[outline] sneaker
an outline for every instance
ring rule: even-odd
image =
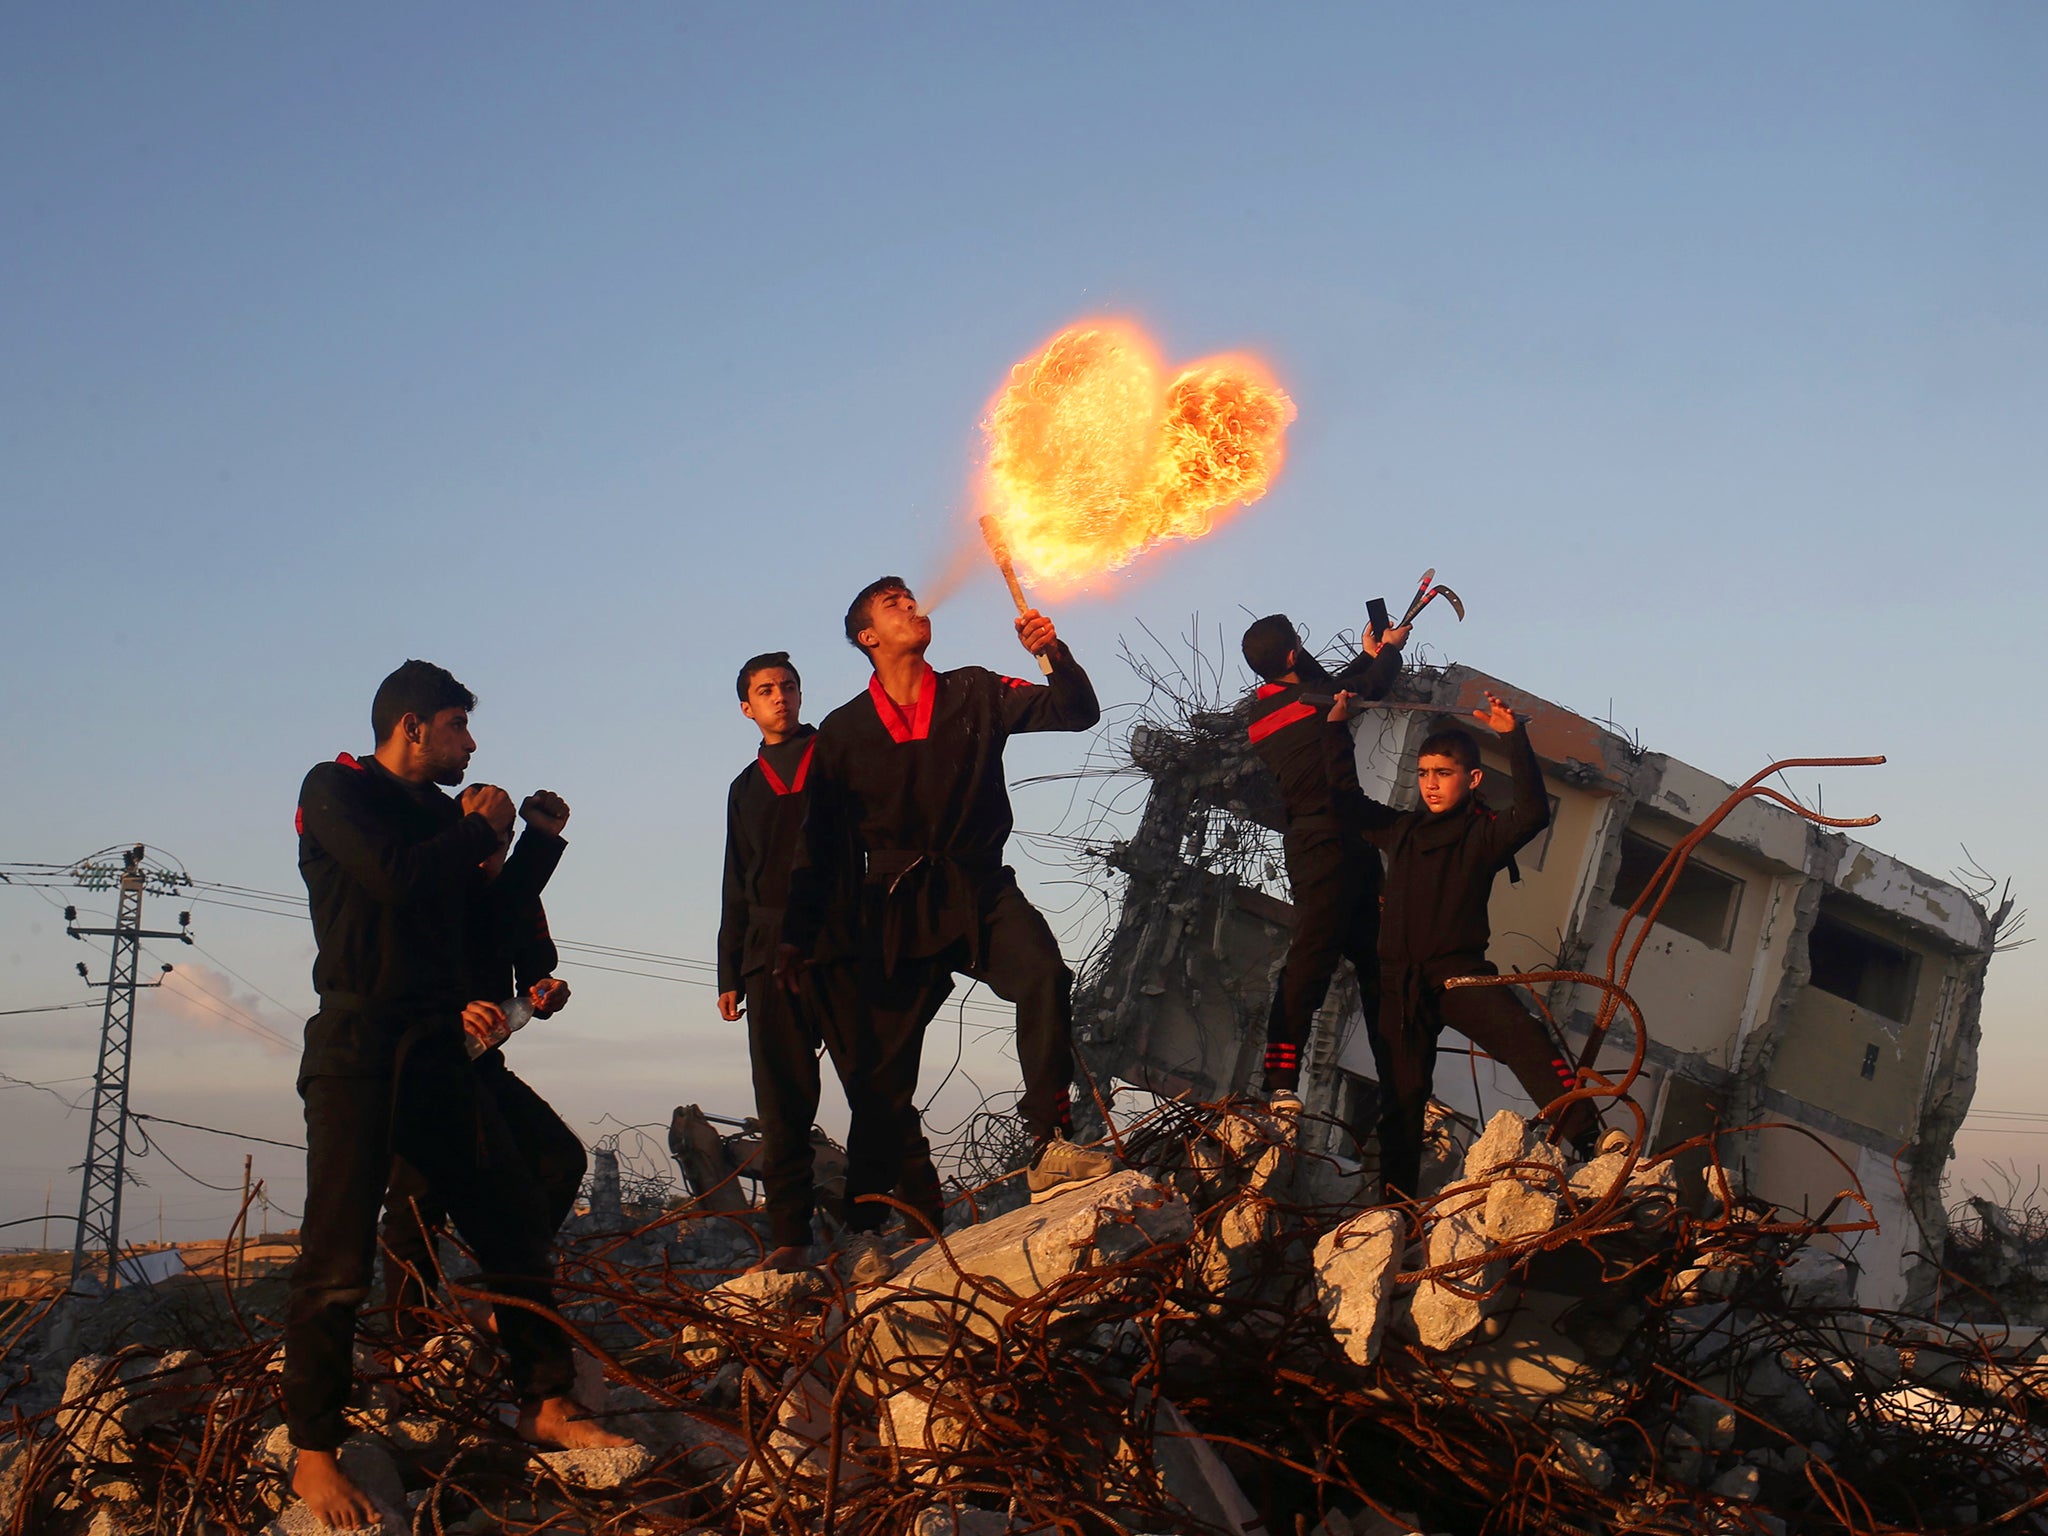
[[[862,1289],[882,1283],[893,1274],[894,1268],[880,1234],[875,1231],[847,1231],[841,1242],[837,1262],[837,1270],[841,1278],[853,1288]]]
[[[1116,1170],[1117,1164],[1112,1154],[1095,1149],[1076,1146],[1058,1132],[1040,1147],[1027,1171],[1026,1180],[1032,1202],[1047,1199],[1103,1178]]]

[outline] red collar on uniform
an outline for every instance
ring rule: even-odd
[[[907,713],[891,699],[880,683],[879,672],[871,675],[868,692],[879,719],[896,743],[927,739],[937,690],[935,669],[925,663],[916,701]]]
[[[1283,691],[1288,687],[1293,685],[1277,682],[1269,682],[1259,686],[1256,692],[1256,697],[1262,699],[1268,698]]]
[[[785,783],[767,758],[765,747],[757,753],[758,766],[773,792],[779,796],[802,792],[805,786],[817,739],[815,733],[808,739],[791,780]]]

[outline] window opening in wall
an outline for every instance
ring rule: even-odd
[[[1673,929],[1712,947],[1726,951],[1731,946],[1743,883],[1740,879],[1701,863],[1697,852],[1688,859],[1656,919],[1658,925]],[[1612,904],[1624,910],[1635,904],[1671,850],[1667,846],[1628,828],[1623,834],[1621,862],[1610,897]]]
[[[1830,911],[1824,902],[1808,941],[1812,984],[1820,989],[1896,1022],[1905,1023],[1910,1016],[1917,979],[1918,959],[1914,953],[1846,921]]]
[[[1860,1075],[1867,1080],[1874,1080],[1879,1059],[1879,1049],[1877,1045],[1871,1044],[1866,1046]]]

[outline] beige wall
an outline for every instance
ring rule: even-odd
[[[1772,871],[1717,839],[1710,839],[1692,855],[1693,861],[1743,881],[1730,947],[1724,951],[1657,923],[1651,926],[1628,983],[1654,1040],[1678,1050],[1706,1056],[1723,1067],[1732,1065],[1732,1052],[1759,965],[1770,969],[1773,986],[1783,951],[1775,933],[1767,945],[1763,928],[1771,908]],[[1623,915],[1601,892],[1587,914],[1586,933],[1593,942],[1587,968],[1599,972]],[[1667,847],[1684,834],[1684,830],[1659,818],[1636,817],[1630,825]],[[1640,927],[1632,924],[1628,944],[1633,944]],[[1598,1006],[1590,997],[1579,1006]]]
[[[1933,1035],[1948,988],[1943,984],[1954,962],[1874,922],[1859,925],[1921,956],[1910,1017],[1903,1025],[1814,987],[1803,988],[1794,999],[1768,1074],[1771,1086],[1889,1136],[1906,1137],[1917,1116]],[[1875,1079],[1860,1076],[1865,1050],[1873,1044],[1879,1053]]]

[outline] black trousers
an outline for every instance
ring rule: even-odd
[[[877,1231],[892,1213],[889,1206],[862,1197],[894,1193],[937,1227],[943,1212],[943,1197],[915,1099],[925,1030],[952,990],[951,972],[916,961],[901,961],[893,974],[885,973],[878,958],[823,963],[810,968],[808,981],[824,1043],[842,1083],[849,1109],[846,1186],[842,1218],[853,1231]],[[804,1236],[789,1241],[808,1241],[810,1152],[808,1135],[818,1096],[817,1059],[809,1051],[808,1101],[802,1117]]]
[[[572,1212],[589,1164],[583,1143],[539,1094],[509,1069],[500,1050],[490,1050],[472,1066],[479,1090],[495,1105],[543,1199],[550,1240]],[[416,1310],[428,1304],[440,1279],[435,1240],[448,1221],[448,1211],[420,1171],[403,1157],[394,1155],[381,1235],[385,1256],[385,1293],[398,1332],[405,1336],[417,1330]]]
[[[963,974],[989,987],[996,996],[1015,1005],[1017,1047],[1024,1087],[1017,1111],[1035,1136],[1042,1140],[1071,1127],[1072,1044],[1072,974],[1043,915],[1010,882],[982,912],[978,944],[963,940],[934,955],[899,961],[898,972],[923,976],[916,990],[920,1008],[942,982],[949,985],[952,974]]]
[[[300,1256],[291,1273],[284,1326],[283,1399],[292,1444],[302,1449],[334,1451],[351,1432],[343,1416],[353,1377],[353,1346],[357,1312],[371,1285],[380,1210],[396,1154],[419,1171],[481,1263],[480,1286],[553,1310],[547,1204],[495,1102],[479,1090],[453,1016],[402,1046],[394,1070],[376,1077],[313,1076],[303,1081],[308,1177]],[[528,1400],[565,1393],[574,1380],[570,1343],[558,1325],[522,1307],[498,1307],[497,1324],[517,1391]]]
[[[1371,1029],[1369,1037],[1380,1083],[1379,1127],[1380,1177],[1385,1200],[1417,1197],[1427,1105],[1432,1091],[1439,1034],[1452,1027],[1513,1073],[1523,1090],[1540,1108],[1577,1086],[1573,1068],[1558,1055],[1541,1023],[1508,987],[1427,988],[1405,1021]],[[1587,1133],[1597,1121],[1592,1105],[1583,1099],[1568,1109],[1560,1126],[1561,1139],[1573,1142]],[[1398,975],[1387,975],[1381,985],[1396,989],[1402,984]]]
[[[1376,1017],[1381,872],[1378,853],[1353,843],[1347,845],[1334,830],[1290,833],[1283,847],[1296,926],[1276,985],[1268,1026],[1263,1078],[1268,1091],[1298,1087],[1302,1050],[1341,959],[1350,960],[1357,975],[1368,1029]]]

